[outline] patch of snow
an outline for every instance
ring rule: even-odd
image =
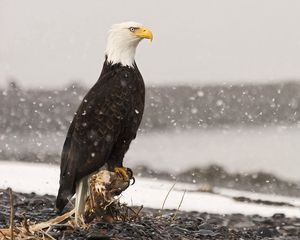
[[[168,197],[165,204],[165,209],[176,209],[178,206],[185,190],[188,190],[185,195],[183,202],[180,209],[188,211],[196,211],[223,214],[239,213],[247,215],[258,214],[264,216],[271,216],[276,213],[283,213],[289,217],[300,217],[300,212],[299,208],[283,206],[268,206],[234,201],[230,196],[242,196],[259,199],[266,199],[270,198],[274,201],[282,201],[297,205],[300,203],[300,199],[288,197],[276,196],[276,198],[270,195],[217,188],[217,192],[223,195],[200,192],[193,192],[199,187],[195,184],[176,183],[174,188]],[[0,161],[0,170],[1,174],[0,183],[0,188],[3,189],[10,187],[15,191],[24,192],[35,192],[39,194],[50,194],[55,195],[57,194],[59,178],[59,167],[54,165],[39,164],[33,163],[26,163],[7,161]],[[161,207],[168,192],[174,183],[169,181],[141,178],[137,177],[134,185],[129,187],[126,191],[122,193],[121,201],[125,202],[130,205],[144,205],[145,207],[160,208]]]
[[[200,192],[186,192],[183,202],[180,209],[188,211],[193,211],[206,212],[220,214],[226,214],[239,213],[249,215],[258,214],[262,216],[271,216],[276,213],[283,213],[287,216],[292,217],[300,217],[300,208],[281,206],[274,206],[251,203],[238,202],[227,196],[243,196],[251,198],[254,195],[249,192],[226,189],[220,189],[219,187],[218,191],[221,190],[224,195],[217,195],[212,193]],[[142,205],[154,208],[161,208],[164,200],[169,190],[174,183],[167,181],[142,178],[138,178],[135,185],[128,188],[123,194],[123,201],[130,204],[132,200],[134,205]],[[184,192],[184,189],[189,190],[196,190],[198,185],[192,184],[177,183],[169,195],[166,201],[165,208],[168,209],[177,209]],[[278,196],[272,201],[284,201],[292,204],[299,203],[300,199],[289,197]],[[255,199],[266,199],[266,194],[255,193]],[[271,198],[273,196],[267,196]]]
[[[10,187],[15,191],[28,193],[33,192],[40,194],[49,194],[56,195],[57,193],[59,181],[59,167],[56,165],[51,165],[32,163],[27,163],[7,161],[0,161],[0,170],[1,174],[0,181],[0,188],[3,189]]]

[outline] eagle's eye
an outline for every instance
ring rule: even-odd
[[[133,31],[134,33],[135,29],[134,27],[130,27],[129,29],[132,33]]]

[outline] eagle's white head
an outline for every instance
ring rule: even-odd
[[[152,32],[141,24],[134,22],[125,22],[113,25],[108,34],[107,46],[105,52],[108,61],[114,64],[116,63],[120,63],[124,66],[133,66],[135,56],[136,48],[140,41],[145,38],[152,41],[153,37]]]

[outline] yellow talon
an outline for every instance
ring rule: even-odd
[[[115,172],[120,175],[123,179],[124,181],[129,182],[132,177],[133,176],[129,176],[129,173],[131,170],[129,172],[128,168],[122,167],[116,167],[115,169],[114,167],[114,172]]]

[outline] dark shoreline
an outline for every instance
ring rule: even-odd
[[[143,208],[138,218],[131,222],[116,222],[112,224],[94,221],[89,230],[73,230],[62,227],[55,227],[48,233],[56,239],[165,239],[163,240],[174,239],[188,240],[191,239],[205,239],[226,240],[231,239],[236,240],[277,239],[294,240],[299,239],[300,233],[300,218],[288,218],[279,213],[275,214],[271,217],[262,217],[257,215],[247,216],[240,214],[223,215],[215,214],[169,210],[160,211],[156,209]],[[58,215],[54,209],[54,203],[55,197],[50,195],[45,195],[41,196],[34,193],[28,194],[18,193],[14,193],[15,226],[21,223],[25,218],[29,219],[33,222],[39,222],[46,221]],[[9,196],[6,190],[0,190],[0,228],[4,228],[9,226]]]

